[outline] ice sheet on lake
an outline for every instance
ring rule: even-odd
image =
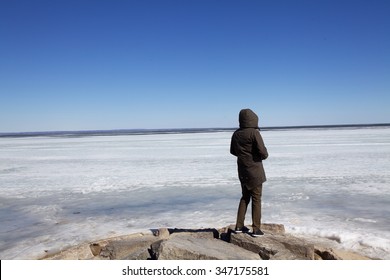
[[[83,242],[160,227],[192,228],[197,227],[221,227],[235,222],[236,209],[240,195],[240,186],[237,178],[235,158],[229,154],[231,132],[85,137],[77,138],[34,137],[30,138],[0,138],[0,259],[20,259],[37,258],[44,255],[46,251],[52,251]],[[390,259],[390,225],[388,221],[390,214],[390,129],[386,128],[360,129],[298,130],[272,131],[261,132],[271,157],[264,162],[268,179],[263,188],[263,222],[284,223],[288,230],[298,233],[312,234],[339,239],[342,245],[376,257]],[[249,210],[246,222],[251,223]]]

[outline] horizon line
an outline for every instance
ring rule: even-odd
[[[45,136],[58,136],[71,135],[100,136],[116,133],[117,135],[134,134],[157,134],[180,133],[185,133],[207,132],[229,131],[237,129],[239,127],[205,127],[203,128],[145,128],[123,129],[102,129],[80,130],[64,130],[42,131],[13,132],[0,132],[0,137],[22,137]],[[260,127],[260,130],[272,130],[295,129],[305,129],[328,128],[344,128],[353,127],[357,128],[362,127],[381,127],[390,126],[390,123],[367,123],[365,124],[339,124],[317,125],[300,125],[278,126],[272,126]]]

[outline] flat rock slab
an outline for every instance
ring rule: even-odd
[[[169,229],[170,235],[170,237],[173,237],[179,235],[183,235],[191,236],[197,238],[213,239],[217,238],[217,240],[220,236],[220,235],[217,229],[210,229],[212,228],[206,229],[179,229],[175,228],[177,229]]]
[[[248,234],[244,234],[232,234],[230,238],[230,242],[235,245],[258,254],[259,254],[262,259],[267,260],[314,260],[314,245],[306,242],[305,240],[297,238],[293,236],[283,234],[268,234],[258,237],[253,237]]]
[[[156,243],[152,246],[156,259],[161,260],[260,260],[260,256],[257,254],[218,239],[199,238],[188,234],[179,234],[171,237],[170,239]]]
[[[92,243],[86,243],[76,246],[67,249],[45,257],[43,259],[60,260],[78,260],[82,259],[86,260],[113,259],[131,259],[135,260],[140,259],[146,259],[150,258],[149,249],[152,244],[161,239],[160,237],[149,234],[133,234],[112,238],[102,240]]]
[[[371,259],[367,257],[354,252],[342,250],[340,249],[327,248],[323,248],[319,246],[315,246],[315,253],[321,257],[321,259],[326,260],[369,260]]]
[[[88,243],[84,243],[79,245],[71,247],[61,251],[53,252],[55,253],[50,253],[43,257],[42,258],[42,259],[49,260],[85,260],[94,259],[94,255],[90,249],[90,244]]]
[[[151,245],[160,239],[156,237],[151,235],[145,235],[137,238],[133,238],[118,240],[113,240],[109,242],[104,242],[103,244],[95,243],[90,245],[92,251],[97,259],[125,260],[145,260],[150,258],[149,249]]]

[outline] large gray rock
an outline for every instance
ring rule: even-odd
[[[262,259],[269,260],[314,260],[314,245],[306,242],[305,240],[297,238],[293,236],[284,234],[275,234],[269,233],[255,238],[247,234],[232,234],[230,238],[230,242],[235,245],[258,254],[260,255]]]
[[[354,252],[331,248],[324,248],[319,246],[315,246],[315,252],[321,259],[326,260],[370,260],[370,258]]]
[[[106,239],[91,243],[78,245],[48,256],[44,257],[44,259],[64,260],[93,259],[97,260],[102,259],[134,259],[132,260],[141,259],[147,260],[146,259],[150,258],[149,249],[152,244],[161,239],[161,237],[148,233],[139,233]]]
[[[257,254],[218,239],[201,238],[188,234],[178,234],[167,240],[158,242],[152,245],[152,250],[156,259],[163,260],[260,260],[259,254]]]
[[[91,244],[91,250],[98,259],[125,260],[145,260],[150,258],[149,249],[151,245],[159,239],[157,237],[150,235],[142,236],[136,238],[131,238],[120,240],[113,240],[107,243],[105,242],[102,244],[97,243]],[[96,251],[96,247],[99,248]],[[92,249],[95,248],[95,250]]]
[[[63,250],[52,252],[47,252],[47,254],[46,255],[42,257],[42,259],[49,260],[83,260],[94,259],[94,255],[90,249],[90,244],[88,244],[84,243],[84,244],[79,245],[68,248]]]

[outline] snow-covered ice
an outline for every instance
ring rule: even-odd
[[[234,223],[240,194],[240,187],[236,172],[236,160],[229,152],[231,132],[214,132],[210,133],[198,133],[110,136],[0,138],[0,259],[31,259],[43,257],[47,253],[84,242],[161,227],[193,228],[198,227],[221,227]],[[342,246],[360,251],[373,257],[390,259],[390,131],[390,127],[374,128],[270,130],[261,132],[271,157],[264,162],[268,180],[263,187],[263,222],[282,223],[291,232],[337,238]],[[248,210],[246,223],[250,223],[251,218]]]

